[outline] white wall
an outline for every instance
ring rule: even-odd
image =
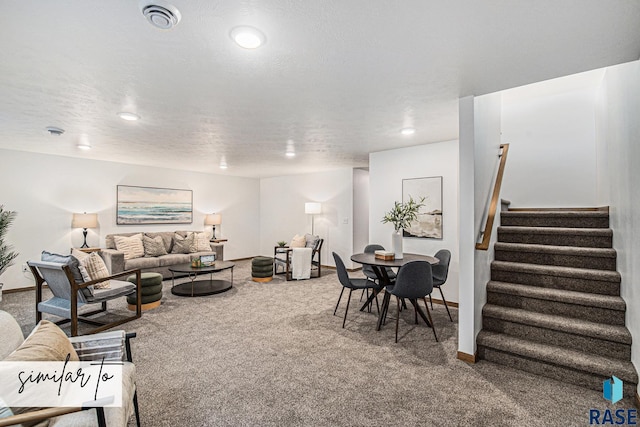
[[[544,96],[529,96],[522,99],[508,95],[510,91],[504,91],[502,110],[502,142],[511,144],[504,177],[502,195],[512,202],[511,207],[592,207],[597,205],[596,176],[597,166],[595,140],[595,109],[597,94],[597,86],[592,86]]]
[[[369,238],[371,243],[377,243],[391,249],[391,235],[394,230],[392,224],[382,224],[381,220],[386,212],[392,208],[394,201],[402,201],[402,179],[438,176],[443,176],[443,239],[404,238],[403,247],[404,252],[432,255],[442,248],[450,250],[452,256],[447,284],[442,289],[448,301],[458,302],[458,276],[459,272],[458,253],[458,141],[449,141],[374,153],[370,153],[370,186],[371,190],[369,220]]]
[[[349,257],[353,252],[353,168],[344,168],[332,171],[260,179],[260,206],[261,254],[265,256],[273,256],[274,245],[281,240],[289,242],[295,234],[311,233],[311,216],[304,213],[304,202],[320,202],[322,206],[322,213],[315,216],[315,233],[325,239],[321,253],[323,265],[335,266],[331,253],[334,251],[342,257],[347,268],[353,268]]]
[[[354,211],[353,216],[353,246],[354,252],[360,252],[369,242],[369,212],[370,194],[369,171],[361,169],[353,169],[353,207]]]
[[[15,263],[0,278],[6,289],[33,286],[30,273],[21,273],[21,265],[31,259],[39,259],[42,249],[68,255],[71,247],[81,246],[83,239],[81,230],[70,228],[73,212],[98,212],[99,229],[88,230],[88,245],[104,247],[104,236],[110,233],[139,231],[174,230],[204,230],[204,217],[207,213],[218,212],[222,214],[221,234],[229,239],[224,248],[225,259],[237,259],[256,255],[259,250],[259,181],[255,179],[241,178],[82,159],[4,150],[0,150],[0,180],[5,183],[0,194],[0,203],[8,209],[19,213],[6,238],[20,254]],[[192,224],[117,226],[116,222],[116,185],[130,185],[187,189],[193,190],[193,203],[194,215]]]
[[[614,233],[613,240],[617,255],[617,269],[622,276],[621,295],[627,304],[626,325],[632,335],[632,361],[637,369],[640,369],[640,305],[640,267],[638,262],[640,255],[640,175],[638,164],[640,158],[640,81],[640,62],[636,61],[607,69],[600,95],[597,120],[599,153],[604,152],[608,166],[599,168],[599,181],[602,185],[609,184],[608,190],[600,195],[603,202],[610,202],[610,225]]]

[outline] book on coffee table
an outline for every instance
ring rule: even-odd
[[[387,260],[394,260],[395,258],[394,252],[382,250],[375,250],[374,255],[376,259]]]

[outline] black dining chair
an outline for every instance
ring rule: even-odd
[[[379,280],[377,275],[372,266],[368,265],[363,265],[362,270],[367,279],[376,283],[379,284]],[[377,250],[385,250],[384,246],[377,244],[368,244],[364,249],[364,253],[373,253]],[[392,283],[395,280],[396,274],[392,269],[387,267],[386,272],[389,279]],[[361,300],[365,293],[363,289],[360,299]],[[368,289],[367,291],[367,298],[368,296]]]
[[[439,264],[432,266],[433,282],[433,287],[438,288],[441,294],[442,300],[444,304],[450,319],[453,322],[447,302],[442,291],[441,287],[447,280],[451,254],[449,250],[443,249],[439,251],[433,256],[439,259]],[[432,310],[433,308],[433,304],[432,299],[430,294],[429,296]]]
[[[345,288],[349,288],[349,295],[342,326],[344,329],[352,292],[355,289],[373,289],[374,291],[378,291],[382,288],[378,284],[367,279],[359,278],[350,278],[343,262],[339,255],[333,252],[338,278],[343,287],[340,294],[338,301],[334,310],[334,315],[335,315]],[[375,297],[376,303],[379,313],[379,306],[377,296]]]
[[[425,261],[411,261],[402,266],[398,272],[395,284],[386,287],[386,292],[396,297],[397,305],[396,327],[395,334],[395,342],[398,343],[398,327],[401,308],[401,300],[405,298],[411,301],[415,308],[416,312],[416,323],[418,312],[426,324],[432,328],[436,342],[438,339],[428,305],[427,306],[426,296],[431,294],[433,287],[433,283],[432,268],[431,264]],[[418,299],[423,299],[428,319],[424,317],[421,309],[418,304]]]

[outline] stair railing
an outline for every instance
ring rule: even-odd
[[[488,250],[489,246],[499,199],[500,191],[508,152],[509,144],[501,144],[500,147],[502,151],[499,155],[500,161],[492,195],[489,208],[487,219],[484,230],[481,232],[483,240],[475,245],[476,250]]]

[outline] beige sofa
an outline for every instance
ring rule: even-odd
[[[210,255],[215,254],[216,260],[223,260],[223,244],[210,243],[211,251],[175,254],[170,252],[173,248],[173,237],[175,232],[185,238],[189,231],[171,231],[169,232],[144,232],[144,234],[152,238],[157,236],[161,236],[166,250],[168,254],[155,257],[150,257],[146,256],[125,260],[124,256],[124,252],[117,251],[114,236],[122,236],[129,237],[142,232],[110,234],[105,237],[106,248],[101,250],[100,254],[111,274],[115,274],[126,270],[139,269],[143,272],[156,272],[162,274],[164,279],[171,278],[170,267],[179,264],[188,263],[195,258],[205,255]]]

